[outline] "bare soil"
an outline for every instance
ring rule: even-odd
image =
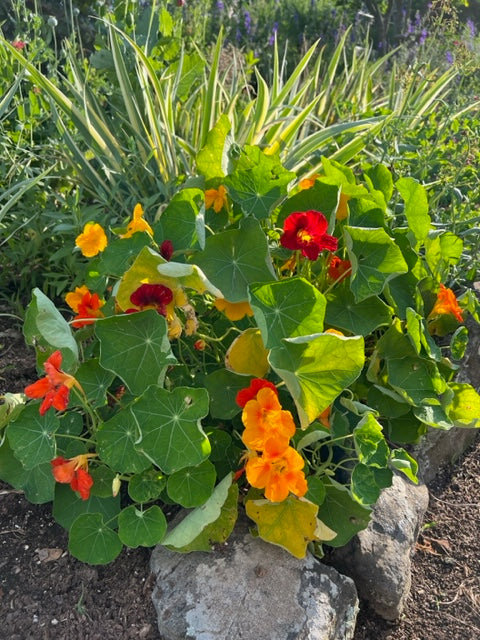
[[[124,550],[116,561],[104,567],[86,565],[71,557],[67,550],[67,534],[52,518],[50,505],[31,505],[21,493],[0,482],[0,637],[6,640],[46,640],[57,638],[64,640],[97,640],[159,639],[154,608],[151,601],[153,582],[149,572],[150,549]],[[411,596],[402,618],[394,623],[384,621],[362,603],[354,640],[472,640],[480,637],[480,559],[478,549],[480,525],[480,439],[476,443],[452,468],[445,468],[430,485],[430,503],[413,560]],[[0,395],[6,391],[18,392],[37,378],[32,350],[25,345],[20,331],[11,318],[0,316]]]

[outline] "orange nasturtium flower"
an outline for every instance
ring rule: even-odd
[[[93,485],[93,478],[88,472],[88,458],[96,456],[98,454],[80,454],[70,459],[66,459],[60,456],[51,461],[52,471],[55,480],[60,483],[70,484],[73,491],[78,491],[82,500],[87,500],[90,495],[90,490]]]
[[[253,311],[248,301],[237,302],[235,303],[230,302],[225,299],[221,298],[217,298],[214,303],[216,308],[220,311],[223,311],[229,320],[233,321],[237,321],[242,319],[245,315],[249,316],[253,316]]]
[[[428,317],[428,319],[443,315],[453,315],[459,322],[463,322],[462,310],[458,304],[457,300],[453,291],[442,284],[440,284],[440,288],[438,292],[436,301]]]
[[[69,292],[65,297],[66,302],[77,315],[72,323],[75,328],[80,328],[93,323],[87,318],[99,318],[105,315],[99,310],[106,302],[100,299],[98,294],[90,292],[85,284],[81,287],[76,287],[74,292]]]
[[[246,464],[246,477],[251,486],[264,490],[265,497],[272,502],[280,502],[286,499],[290,492],[299,497],[304,496],[308,489],[307,483],[303,472],[304,462],[303,458],[293,447],[283,445],[275,439],[271,439],[266,442],[262,455],[249,458]]]
[[[217,189],[212,188],[205,191],[205,205],[206,209],[213,208],[216,213],[219,213],[226,205],[228,201],[227,198],[227,192],[224,186],[220,185]]]
[[[89,222],[84,227],[83,233],[77,236],[75,243],[80,249],[82,253],[85,257],[93,257],[105,249],[108,243],[107,237],[104,230],[99,223]]]
[[[259,378],[253,378],[250,383],[249,387],[243,389],[238,392],[236,396],[236,403],[243,409],[249,400],[255,399],[260,389],[267,387],[271,389],[276,393],[278,393],[275,385],[271,382],[265,379]]]
[[[290,439],[295,434],[296,428],[291,412],[282,409],[276,390],[273,390],[269,387],[263,387],[258,392],[255,398],[247,402],[243,408],[242,419],[245,429],[242,435],[242,441],[251,450],[264,451],[267,441],[274,440],[280,446],[287,447]]]
[[[328,265],[328,274],[329,278],[335,282],[340,282],[346,278],[351,272],[351,262],[348,260],[343,260],[337,256],[331,256]]]
[[[134,209],[132,219],[127,226],[126,233],[120,236],[120,238],[124,239],[132,237],[133,234],[137,232],[146,232],[153,236],[153,231],[147,221],[143,219],[144,212],[142,206],[138,202]]]
[[[81,390],[81,386],[73,376],[61,371],[62,355],[61,351],[57,350],[45,361],[43,365],[47,375],[36,382],[26,387],[24,391],[27,397],[35,399],[44,398],[39,410],[40,415],[44,415],[49,408],[53,406],[57,410],[62,411],[67,408],[69,401],[69,395],[70,389],[74,386]]]
[[[316,179],[321,175],[319,174],[315,173],[308,177],[301,180],[300,181],[298,185],[300,191],[301,190],[305,190],[310,188],[314,186]]]

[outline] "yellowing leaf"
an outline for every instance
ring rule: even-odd
[[[233,342],[227,352],[225,360],[226,368],[239,374],[250,375],[260,378],[264,377],[269,369],[268,358],[268,352],[264,346],[259,329],[249,328],[240,334]]]
[[[480,425],[480,396],[472,386],[468,384],[456,383],[450,383],[449,386],[454,392],[452,403],[448,410],[448,416],[454,422],[455,426],[466,428],[478,428]]]
[[[303,558],[306,554],[306,548],[309,542],[319,539],[317,535],[317,529],[319,522],[316,517],[318,506],[306,500],[291,496],[282,502],[274,503],[264,499],[260,500],[248,500],[245,505],[247,515],[256,522],[259,535],[263,540],[280,546],[284,548],[297,558]],[[321,528],[321,533],[330,534]]]

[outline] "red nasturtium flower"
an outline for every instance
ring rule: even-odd
[[[328,264],[328,275],[330,279],[336,282],[339,282],[346,278],[351,272],[351,262],[348,260],[343,260],[337,256],[332,256]]]
[[[236,398],[236,403],[243,409],[249,400],[255,399],[259,390],[266,387],[270,388],[277,393],[277,389],[275,385],[271,382],[265,379],[259,378],[253,378],[250,383],[249,387],[241,390],[237,393]]]
[[[128,313],[155,308],[160,315],[167,316],[167,305],[173,301],[173,294],[172,290],[165,286],[160,284],[152,284],[144,283],[133,292],[130,297],[130,301],[138,308],[132,308],[127,310]]]
[[[88,318],[97,318],[105,316],[99,309],[106,303],[100,299],[97,293],[91,293],[85,285],[81,287],[77,287],[74,292],[70,292],[66,295],[65,300],[70,307],[77,315],[72,323],[75,328],[80,328],[93,323],[93,320],[88,320]]]
[[[284,231],[280,239],[281,246],[291,250],[300,250],[303,256],[311,260],[317,260],[321,250],[336,251],[338,244],[337,238],[326,233],[328,228],[328,223],[326,218],[321,212],[310,210],[305,212],[296,212],[289,215],[284,222]]]
[[[93,485],[93,478],[88,472],[88,458],[96,456],[98,454],[80,454],[70,459],[66,459],[60,456],[51,461],[52,471],[54,477],[57,482],[62,483],[69,484],[74,491],[78,491],[82,500],[87,500],[90,494],[90,490]]]
[[[35,399],[44,398],[39,410],[40,415],[44,415],[49,408],[53,406],[57,410],[62,411],[67,408],[69,401],[69,395],[70,389],[74,386],[81,390],[81,386],[73,376],[61,371],[62,355],[61,351],[57,350],[47,359],[43,365],[47,375],[43,378],[32,384],[26,387],[24,391],[27,397]]]
[[[286,446],[275,439],[271,439],[266,442],[264,452],[259,456],[250,456],[246,464],[246,476],[249,483],[255,488],[264,489],[265,497],[272,502],[280,502],[286,499],[290,491],[298,497],[304,496],[308,489],[307,483],[303,471],[304,461],[301,455],[291,446]]]
[[[440,288],[438,292],[436,301],[428,317],[429,319],[443,315],[453,315],[459,322],[463,322],[462,310],[458,304],[457,300],[453,291],[442,284],[440,284]]]
[[[252,451],[263,451],[268,440],[274,439],[279,446],[287,447],[290,439],[295,433],[296,429],[291,412],[282,409],[276,390],[264,386],[258,392],[255,398],[247,402],[243,408],[242,419],[245,429],[242,435],[242,441]]]
[[[173,243],[171,242],[172,241],[167,239],[162,242],[160,246],[160,253],[163,258],[168,261],[170,261],[174,251]]]
[[[24,41],[17,39],[11,42],[12,46],[16,48],[16,49],[20,51],[23,50],[26,44]]]

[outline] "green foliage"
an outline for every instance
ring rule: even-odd
[[[469,312],[478,319],[478,306],[468,294],[457,298],[440,283],[461,258],[461,244],[453,232],[438,230],[431,225],[425,188],[408,176],[395,182],[385,165],[368,166],[358,177],[347,167],[324,157],[325,176],[304,192],[289,183],[278,155],[247,144],[230,164],[217,163],[214,151],[224,137],[208,134],[201,165],[216,186],[225,185],[227,192],[218,213],[195,204],[202,191],[180,188],[174,203],[189,203],[194,232],[175,237],[181,242],[166,259],[155,238],[164,243],[173,228],[168,207],[150,228],[138,210],[128,227],[133,237],[125,237],[125,228],[108,229],[109,243],[102,256],[94,256],[84,270],[85,279],[94,267],[99,271],[97,298],[84,286],[66,299],[76,316],[68,322],[44,294],[35,289],[25,320],[25,338],[36,347],[47,377],[26,390],[34,401],[10,404],[3,417],[2,478],[30,493],[35,501],[54,499],[54,517],[70,531],[69,551],[86,562],[102,565],[117,556],[123,544],[133,547],[160,543],[178,551],[205,550],[227,538],[235,523],[239,500],[237,475],[252,419],[236,402],[236,394],[251,383],[242,368],[265,362],[266,377],[277,390],[283,417],[297,427],[290,446],[274,455],[285,456],[286,465],[299,458],[304,469],[282,499],[269,499],[270,483],[258,485],[251,464],[264,454],[262,446],[248,452],[245,476],[253,487],[244,500],[246,511],[257,524],[260,537],[303,557],[308,543],[341,545],[367,524],[371,507],[397,470],[416,482],[417,464],[399,444],[416,441],[426,428],[478,427],[479,395],[470,385],[453,381],[457,366],[448,359],[447,344],[435,340],[445,319],[458,330],[452,338],[452,352],[458,356],[469,338],[462,321]],[[325,195],[327,218],[311,212],[324,220],[324,231],[297,229],[297,250],[287,249],[287,231],[297,218],[296,207],[309,208],[308,192]],[[242,186],[252,173],[258,185],[280,179],[277,197],[245,207]],[[192,510],[179,524],[169,529],[161,506],[173,503]],[[318,234],[333,245],[313,260],[302,254],[304,242],[315,242]],[[57,484],[54,493],[48,470],[51,459]],[[408,278],[411,294],[394,284]],[[60,414],[45,406],[49,393]],[[82,489],[85,473],[93,485]],[[66,464],[77,465],[68,476]],[[62,368],[53,360],[61,353]],[[338,262],[346,266],[338,276]]]

